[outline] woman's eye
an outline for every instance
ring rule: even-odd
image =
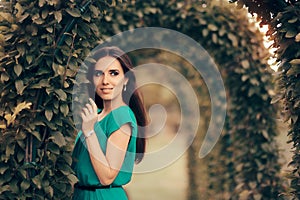
[[[93,75],[98,77],[102,75],[104,73],[101,71],[96,71],[93,73],[95,74]]]
[[[112,76],[116,76],[119,75],[119,72],[115,70],[111,70],[113,71],[110,71],[110,73]]]

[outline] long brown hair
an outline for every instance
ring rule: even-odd
[[[136,142],[136,153],[135,162],[138,163],[142,160],[144,156],[146,143],[145,142],[145,127],[147,123],[146,112],[145,108],[143,103],[141,94],[137,88],[135,75],[133,71],[133,66],[131,61],[127,54],[118,47],[113,46],[111,47],[105,47],[98,49],[94,51],[91,57],[95,62],[102,58],[108,56],[113,57],[117,59],[121,65],[125,75],[128,79],[126,86],[126,91],[122,91],[122,96],[124,101],[131,109],[134,113],[137,121],[138,129],[138,134]],[[95,102],[99,108],[103,109],[103,101],[101,97],[95,92],[95,89],[93,84],[90,85],[89,92],[90,97],[95,97]],[[88,65],[87,79],[92,83],[94,71],[95,69],[95,64]]]

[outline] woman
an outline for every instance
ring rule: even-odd
[[[127,198],[126,194],[122,186],[130,181],[132,173],[134,162],[138,163],[142,160],[145,149],[145,135],[144,128],[146,124],[146,119],[145,110],[141,100],[141,96],[136,87],[136,80],[132,69],[132,65],[130,59],[123,51],[116,47],[107,47],[96,50],[92,57],[97,62],[88,68],[87,77],[92,84],[90,97],[95,96],[95,102],[89,97],[89,103],[86,104],[81,113],[82,121],[82,129],[78,134],[73,153],[73,168],[77,176],[79,181],[74,187],[74,192],[73,199],[122,200]]]

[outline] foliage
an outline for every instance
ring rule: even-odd
[[[164,27],[177,30],[190,36],[204,46],[219,65],[226,83],[229,104],[228,115],[228,124],[224,138],[229,142],[222,142],[221,151],[212,164],[216,170],[212,174],[222,170],[223,174],[214,174],[210,179],[215,180],[211,185],[212,189],[219,190],[220,198],[227,191],[228,198],[237,199],[277,199],[279,193],[283,191],[279,175],[280,166],[278,162],[279,157],[275,137],[277,133],[274,120],[274,107],[270,104],[272,91],[270,83],[271,79],[271,72],[267,62],[269,55],[262,43],[262,36],[254,25],[249,23],[246,12],[232,9],[225,2],[213,2],[206,4],[187,1],[137,1],[131,4],[124,4],[111,10],[100,23],[104,34],[110,36],[122,31],[137,27],[150,26]],[[190,188],[198,188],[200,183],[196,179],[202,175],[195,176],[191,171],[190,182]],[[188,162],[192,169],[195,162],[199,164],[199,160],[195,157]],[[195,194],[195,191],[189,191],[189,200],[204,193]],[[186,76],[189,72],[183,69],[178,70]],[[196,141],[193,148],[198,150],[200,146]],[[189,152],[192,156],[197,154]],[[215,192],[212,196],[216,196]]]
[[[110,4],[116,4],[116,2],[85,1],[81,2],[67,1],[38,0],[34,1],[23,0],[10,4],[6,3],[6,9],[0,8],[0,41],[1,45],[0,56],[0,128],[1,133],[0,146],[0,199],[70,199],[72,192],[72,186],[77,180],[70,167],[72,162],[71,155],[74,139],[76,134],[71,112],[72,92],[78,67],[87,54],[97,43],[100,33],[94,22],[103,16],[104,11]]]
[[[285,1],[281,0],[273,1],[262,1],[259,6],[254,3],[254,1],[248,1],[240,0],[236,2],[241,7],[245,5],[252,14],[256,13],[261,21],[261,25],[267,24],[269,28],[267,34],[272,41],[274,41],[272,47],[276,48],[276,55],[279,66],[278,71],[275,76],[276,94],[272,101],[274,103],[281,101],[283,104],[282,112],[284,121],[290,123],[290,127],[288,134],[291,138],[290,142],[293,142],[294,153],[293,160],[289,163],[293,168],[289,175],[291,182],[291,188],[290,195],[294,198],[300,199],[300,156],[299,152],[300,148],[300,140],[299,136],[300,130],[300,95],[299,91],[300,81],[300,22],[300,2],[296,0]],[[269,5],[273,3],[273,7]]]
[[[279,177],[280,166],[278,163],[278,151],[275,139],[277,133],[274,118],[274,107],[270,105],[272,91],[270,86],[271,76],[271,72],[267,63],[268,51],[264,48],[261,35],[254,25],[248,22],[247,14],[244,10],[240,11],[234,10],[224,3],[222,6],[211,5],[212,14],[207,13],[200,17],[196,17],[202,21],[203,33],[207,28],[206,35],[202,34],[204,41],[209,41],[205,45],[219,64],[225,78],[228,97],[228,114],[226,130],[220,149],[220,154],[219,162],[213,162],[212,166],[226,166],[222,173],[212,178],[216,180],[217,185],[222,186],[219,190],[228,192],[231,199],[278,199],[278,195],[283,189]],[[215,21],[209,19],[210,14]],[[213,50],[218,48],[218,52]],[[203,21],[210,22],[205,24]],[[217,156],[214,160],[218,160]]]

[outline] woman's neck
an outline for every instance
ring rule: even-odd
[[[107,113],[121,106],[122,106],[126,105],[124,101],[123,100],[119,100],[115,99],[116,100],[103,100],[103,112],[106,113]]]

